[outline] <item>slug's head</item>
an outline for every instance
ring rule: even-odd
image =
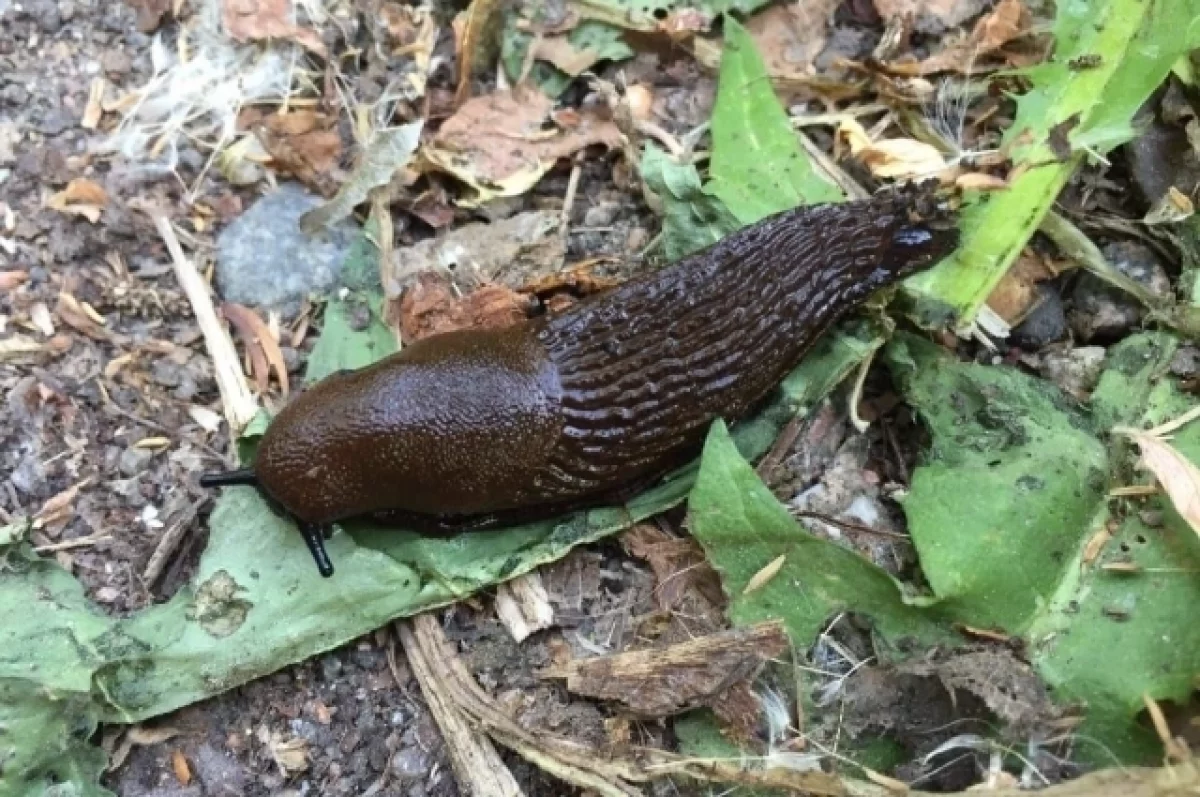
[[[891,221],[887,244],[886,268],[890,273],[890,281],[895,281],[932,266],[957,249],[960,237],[957,225],[957,208],[949,199],[936,195],[936,180],[924,183],[904,186],[879,199],[889,206]]]
[[[200,477],[200,485],[207,489],[231,486],[250,486],[258,488],[276,513],[284,515],[289,514],[263,490],[252,468],[205,474]],[[323,544],[330,527],[298,521],[298,527],[321,575],[326,578],[331,577],[335,570]]]

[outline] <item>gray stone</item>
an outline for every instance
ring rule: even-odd
[[[121,453],[118,464],[119,471],[126,477],[132,477],[144,471],[147,465],[153,456],[152,452],[144,449],[129,447]]]
[[[1115,341],[1127,333],[1143,319],[1143,308],[1137,300],[1120,290],[1111,286],[1089,273],[1081,275],[1072,294],[1074,309],[1069,315],[1071,327],[1081,341],[1104,343]],[[1160,297],[1170,296],[1170,281],[1158,257],[1147,246],[1134,242],[1122,242],[1105,247],[1104,254],[1111,264],[1127,277],[1143,285],[1153,294]]]
[[[399,751],[391,758],[391,769],[393,774],[402,779],[419,779],[427,775],[431,765],[429,756],[420,747],[412,746]]]
[[[210,745],[205,744],[198,749],[193,759],[197,774],[204,786],[204,792],[207,797],[238,797],[246,793],[247,775],[244,766],[233,757],[222,752]]]
[[[1057,288],[1042,283],[1038,288],[1041,295],[1039,303],[1029,315],[1011,331],[1009,342],[1028,351],[1036,351],[1048,344],[1062,338],[1067,331],[1067,322],[1062,299]]]
[[[336,286],[345,259],[358,233],[358,227],[349,219],[309,238],[298,226],[301,215],[322,203],[321,197],[310,194],[296,183],[284,183],[275,191],[262,197],[220,233],[217,242],[216,277],[218,287],[225,300],[246,305],[277,309],[285,313],[296,312],[305,296],[316,294],[324,294]]]
[[[584,215],[583,222],[584,226],[589,227],[607,227],[613,223],[620,211],[620,206],[617,202],[603,201],[587,209]]]

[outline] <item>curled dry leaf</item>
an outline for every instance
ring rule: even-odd
[[[1173,224],[1181,222],[1191,217],[1195,212],[1194,204],[1190,198],[1173,185],[1168,190],[1150,209],[1143,218],[1143,223],[1148,225],[1163,224]]]
[[[94,224],[99,220],[101,212],[108,202],[107,193],[100,185],[87,178],[76,178],[69,183],[65,189],[52,195],[46,202],[46,207],[60,212],[81,215]]]
[[[293,22],[294,8],[291,0],[221,0],[222,22],[231,38],[241,42],[280,39],[290,40],[321,56],[327,55],[325,46],[315,31],[297,25]]]
[[[55,312],[62,322],[79,332],[95,340],[107,342],[119,340],[116,336],[96,319],[96,312],[67,292],[61,292],[58,297]]]
[[[588,146],[599,144],[611,148],[620,145],[621,136],[612,119],[601,115],[601,110],[590,108],[577,113],[577,123],[569,127],[550,125],[554,101],[535,88],[518,87],[466,101],[455,115],[446,120],[436,136],[421,152],[428,166],[450,174],[473,188],[477,195],[462,204],[475,205],[499,196],[514,196],[526,193],[561,158],[570,156]]]
[[[289,380],[287,368],[277,341],[266,324],[253,310],[241,305],[230,303],[225,303],[221,305],[222,313],[234,327],[245,346],[250,359],[256,387],[260,394],[266,392],[271,371],[275,371],[283,397],[289,394]]]
[[[1136,429],[1122,427],[1113,431],[1131,438],[1139,447],[1141,454],[1141,465],[1152,473],[1162,486],[1176,510],[1196,533],[1200,535],[1200,469],[1170,444],[1167,440]]]
[[[926,177],[946,169],[947,163],[939,151],[931,145],[912,139],[882,139],[872,143],[866,131],[858,121],[852,118],[846,118],[838,125],[837,136],[839,143],[849,149],[851,155],[868,167],[874,176],[882,178],[901,178]]]
[[[88,99],[81,119],[80,126],[85,129],[92,130],[97,127],[103,112],[102,101],[107,83],[103,77],[95,77],[90,85]]]
[[[1011,327],[1017,325],[1036,308],[1039,297],[1038,283],[1054,278],[1059,272],[1049,260],[1026,248],[993,290],[987,301],[987,305]]]

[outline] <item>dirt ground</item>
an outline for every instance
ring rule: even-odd
[[[75,574],[102,609],[119,616],[169,598],[189,576],[204,545],[213,496],[196,485],[200,472],[223,467],[229,443],[223,431],[208,432],[194,408],[221,413],[213,369],[194,317],[172,273],[166,248],[139,203],[181,210],[186,189],[199,179],[197,199],[212,213],[187,243],[202,269],[211,264],[216,233],[253,203],[261,189],[234,187],[210,170],[200,149],[183,148],[175,171],[118,171],[90,150],[94,134],[80,125],[95,77],[126,89],[143,84],[152,70],[150,35],[140,32],[135,8],[110,0],[0,0],[0,231],[5,269],[24,272],[20,286],[0,286],[0,319],[39,338],[39,346],[19,363],[0,362],[0,525],[20,516],[46,515],[34,541]],[[385,630],[144,727],[106,776],[105,785],[125,797],[199,797],[203,795],[391,795],[451,797],[459,792],[438,730],[393,633]],[[488,593],[439,613],[442,624],[483,688],[513,709],[520,723],[600,744],[609,738],[613,708],[569,695],[561,683],[537,675],[564,651],[622,650],[643,636],[683,639],[717,629],[723,623],[716,603],[665,613],[651,562],[630,553],[627,539],[585,546],[543,571],[557,625],[518,645],[497,618]],[[924,440],[909,411],[895,402],[883,376],[868,379],[865,404],[881,422],[861,438],[833,403],[814,413],[770,479],[779,497],[789,500],[820,485],[806,500],[819,511],[846,506],[855,494],[906,482]],[[613,254],[631,263],[656,232],[653,213],[621,187],[626,163],[614,152],[587,159],[573,209],[567,262]],[[709,118],[715,82],[689,59],[644,54],[622,67],[627,79],[651,82],[671,132],[684,134]],[[98,220],[46,207],[47,199],[78,177],[103,185],[109,200]],[[531,192],[496,212],[561,207],[571,165],[563,163]],[[506,752],[504,756],[528,796],[579,793]],[[861,541],[871,557],[894,572],[908,574],[914,557],[908,544]],[[670,748],[674,735],[670,721],[632,722],[633,739]],[[979,762],[967,759],[923,785],[950,788],[974,783]],[[314,334],[297,347],[282,347],[294,384],[299,384]],[[406,217],[395,231],[398,247],[435,234],[431,227]],[[165,529],[184,528],[181,546],[148,570]],[[876,527],[902,531],[903,514],[882,498]],[[837,33],[851,50],[870,50],[858,26],[845,26]],[[909,717],[912,726],[935,727],[945,707],[930,697],[927,717]],[[705,793],[693,785],[664,781],[653,788],[666,796]],[[1086,201],[1114,201],[1122,192],[1107,184],[1087,187]],[[430,92],[442,98],[454,87],[451,58]],[[279,762],[299,746],[309,765],[295,774]],[[1054,363],[1017,351],[1003,355],[1044,371]],[[1091,318],[1111,309],[1080,301],[1070,311]],[[1073,286],[1065,282],[1054,287],[1059,316]],[[459,1],[439,10],[448,17],[467,4]],[[843,645],[862,644],[862,634],[850,631]],[[931,748],[927,739],[910,747],[912,753]],[[106,729],[106,738],[117,749],[116,730]]]

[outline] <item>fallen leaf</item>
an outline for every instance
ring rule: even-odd
[[[357,206],[366,201],[371,190],[389,183],[394,175],[407,166],[418,144],[423,125],[423,119],[399,127],[379,130],[365,148],[362,157],[350,176],[331,200],[305,213],[300,219],[299,225],[306,234],[311,234],[350,215]]]
[[[291,0],[221,0],[222,22],[229,36],[238,41],[260,41],[270,39],[283,39],[290,40],[323,57],[327,54],[325,46],[315,31],[296,25],[293,21],[294,9]]]
[[[772,580],[778,573],[786,561],[786,554],[781,554],[761,569],[750,578],[743,590],[743,595],[748,595],[760,589]]]
[[[941,50],[918,64],[917,74],[926,75],[944,71],[956,71],[968,74],[985,58],[998,52],[1008,43],[1026,34],[1031,28],[1032,18],[1022,0],[1000,0],[991,12],[977,22],[970,35],[953,39],[947,37],[948,44]],[[905,3],[910,0],[898,0]]]
[[[693,591],[714,607],[723,606],[725,599],[719,576],[708,562],[699,543],[692,537],[674,537],[653,525],[644,523],[636,525],[623,534],[620,539],[623,548],[631,555],[646,561],[655,575],[654,597],[656,605],[664,611],[671,611],[681,606],[689,592]]]
[[[108,197],[104,189],[98,184],[88,178],[76,178],[69,183],[65,189],[52,195],[45,203],[46,207],[60,212],[81,215],[94,224],[99,220],[102,210],[107,205]]]
[[[1040,293],[1038,287],[1040,282],[1054,278],[1058,273],[1049,262],[1030,249],[1025,249],[1011,268],[1004,275],[987,299],[987,305],[1010,326],[1016,326],[1036,308]]]
[[[851,155],[868,167],[875,177],[885,178],[925,177],[947,169],[947,163],[939,151],[931,145],[912,139],[882,139],[872,142],[866,131],[858,121],[852,118],[844,118],[837,129],[837,140],[849,149]]]
[[[577,76],[589,69],[600,60],[601,55],[598,51],[589,49],[581,50],[575,49],[566,35],[543,37],[534,41],[533,58],[551,63],[559,70],[571,76]]]
[[[132,743],[141,746],[149,746],[159,744],[181,734],[180,730],[172,726],[160,726],[156,727],[134,726],[129,733],[129,738]]]
[[[826,45],[829,21],[841,0],[809,0],[811,1],[775,5],[747,19],[745,25],[747,31],[755,41],[767,71],[772,77],[782,79],[805,77],[813,75],[813,62]]]
[[[303,771],[308,768],[307,753],[307,744],[303,738],[295,738],[288,740],[272,738],[268,746],[273,759],[282,771],[288,775]]]
[[[63,323],[95,340],[107,342],[116,340],[112,332],[102,324],[97,322],[93,316],[94,309],[90,314],[84,304],[65,291],[59,294],[55,309],[55,313]]]
[[[422,157],[428,165],[452,175],[474,189],[477,195],[460,203],[470,207],[499,196],[516,196],[525,193],[553,167],[557,159],[570,156],[588,146],[600,144],[612,149],[621,143],[621,135],[615,124],[598,109],[589,108],[578,113],[578,124],[568,129],[548,125],[555,102],[535,88],[517,87],[469,100],[451,117],[445,121],[435,137],[422,151]]]
[[[1200,535],[1200,469],[1164,439],[1135,429],[1121,428],[1113,431],[1128,437],[1138,444],[1141,454],[1141,465],[1152,473],[1162,486],[1176,510],[1198,535]]]
[[[881,18],[886,22],[906,16],[921,22],[920,32],[931,32],[934,27],[956,27],[978,12],[979,6],[974,0],[874,0],[875,9]]]
[[[34,528],[44,530],[50,537],[57,537],[65,523],[74,513],[73,504],[81,488],[85,487],[90,481],[85,479],[52,497],[45,502],[34,518]]]
[[[258,391],[261,395],[267,391],[271,371],[274,371],[284,397],[289,394],[289,380],[287,368],[277,341],[263,320],[251,309],[240,304],[223,303],[220,308],[223,315],[234,327],[243,343],[251,361],[253,376]]]
[[[302,108],[285,114],[274,113],[264,114],[255,112],[247,115],[241,122],[255,133],[271,160],[271,164],[278,173],[294,177],[321,193],[332,193],[334,171],[338,165],[343,150],[341,137],[336,129],[337,117]]]

